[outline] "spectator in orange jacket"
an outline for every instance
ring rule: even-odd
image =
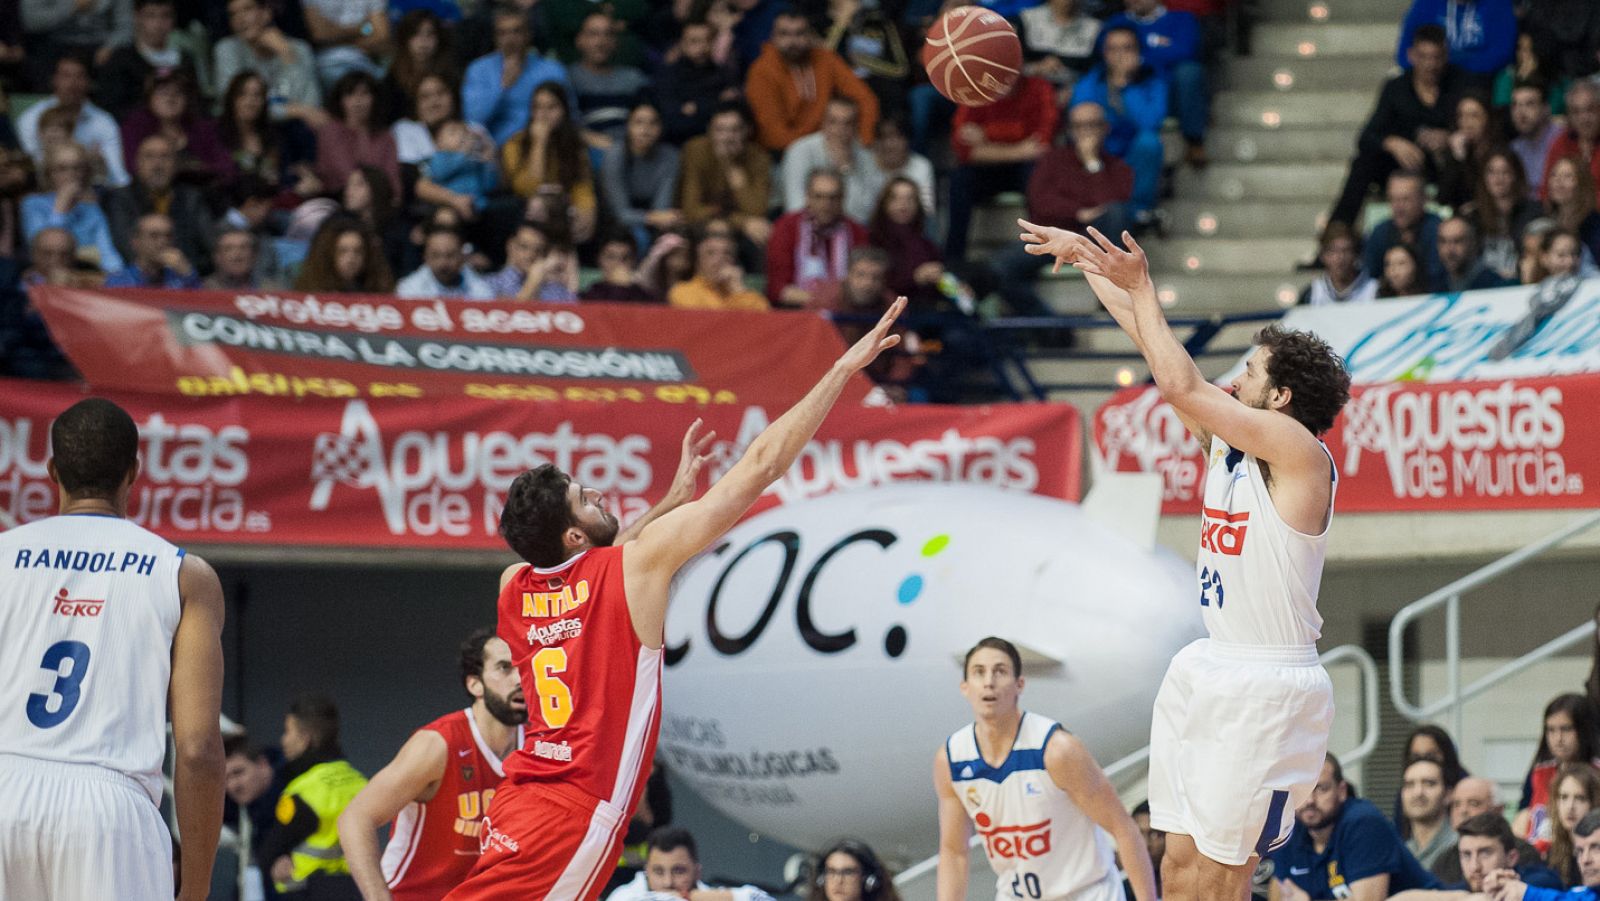
[[[858,124],[862,144],[871,144],[880,109],[876,96],[837,53],[818,46],[808,19],[801,12],[787,11],[777,15],[768,44],[750,68],[745,83],[746,98],[756,117],[758,141],[770,151],[781,151],[799,137],[819,131],[828,99],[842,95],[857,101],[860,113]]]

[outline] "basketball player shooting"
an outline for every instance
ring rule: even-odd
[[[446,897],[452,901],[540,898],[549,901],[594,901],[616,866],[629,817],[644,790],[659,727],[663,632],[671,582],[680,567],[724,534],[795,461],[851,378],[900,341],[888,332],[907,302],[899,297],[872,330],[849,349],[807,395],[753,440],[737,463],[698,499],[661,515],[623,545],[615,546],[619,522],[606,508],[604,495],[548,464],[522,474],[512,483],[501,519],[501,533],[522,560],[502,573],[497,632],[510,648],[531,712],[523,747],[505,760],[505,774],[479,830],[481,855],[468,879]]]
[[[1207,382],[1164,318],[1142,249],[1126,231],[1120,249],[1092,227],[1087,237],[1018,220],[1028,251],[1084,271],[1094,293],[1141,352],[1161,393],[1208,454],[1196,575],[1207,635],[1180,651],[1169,667],[1156,700],[1152,726],[1149,783],[1152,827],[1168,833],[1161,883],[1168,899],[1243,899],[1259,858],[1288,839],[1298,807],[1308,799],[1322,767],[1333,714],[1331,684],[1315,650],[1322,622],[1316,606],[1338,475],[1320,440],[1349,397],[1350,376],[1328,345],[1311,334],[1269,326],[1256,335],[1256,349],[1228,391]]]

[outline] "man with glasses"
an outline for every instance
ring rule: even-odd
[[[781,216],[774,225],[767,249],[768,300],[776,306],[800,307],[831,306],[847,273],[849,252],[870,242],[864,227],[844,216],[845,181],[836,170],[820,169],[811,172],[807,178],[804,208]]]
[[[200,288],[200,280],[192,264],[173,243],[174,227],[170,217],[159,213],[149,213],[139,218],[132,237],[132,264],[106,278],[105,287],[126,287],[159,288],[176,290]]]
[[[467,67],[462,88],[463,112],[466,119],[487,128],[497,145],[504,143],[528,125],[531,100],[535,88],[543,82],[554,81],[570,88],[566,68],[558,62],[538,56],[531,48],[531,30],[526,16],[512,6],[498,9],[493,18],[495,51],[475,60]],[[569,109],[577,109],[575,98],[569,97]]]

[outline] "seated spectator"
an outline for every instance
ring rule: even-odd
[[[597,261],[602,277],[579,293],[579,299],[585,301],[644,303],[659,303],[663,300],[641,283],[637,248],[631,236],[620,232],[608,235],[601,241]]]
[[[213,257],[215,272],[202,282],[205,289],[242,292],[283,289],[283,285],[275,280],[262,277],[258,263],[260,258],[260,240],[254,232],[240,228],[230,228],[222,231],[217,237]]]
[[[314,173],[315,137],[301,122],[291,119],[273,121],[270,115],[266,81],[259,75],[250,71],[242,71],[228,84],[222,100],[222,114],[217,131],[222,146],[231,159],[237,178],[250,177],[284,191],[293,197],[308,198],[321,192],[323,186]]]
[[[580,58],[582,52],[578,42],[585,17],[597,7],[593,0],[541,0],[537,6],[540,30],[554,56],[569,66]],[[613,0],[605,4],[611,14],[618,36],[617,63],[636,68],[644,63],[646,56],[642,38],[647,37],[642,28],[653,4],[646,0]]]
[[[1456,859],[1456,867],[1463,877],[1455,883],[1448,883],[1445,891],[1413,890],[1391,896],[1398,901],[1442,901],[1459,898],[1462,891],[1482,894],[1486,893],[1493,874],[1509,871],[1527,885],[1560,890],[1563,884],[1556,873],[1541,863],[1535,854],[1526,859],[1519,852],[1518,843],[1508,823],[1497,810],[1468,818],[1455,827],[1461,839],[1448,853]]]
[[[1020,12],[1016,24],[1023,51],[1024,73],[1050,82],[1057,90],[1057,106],[1067,105],[1074,82],[1093,65],[1096,57],[1095,49],[1102,25],[1101,21],[1085,12],[1079,0],[1049,0]]]
[[[605,152],[601,167],[602,193],[613,220],[630,231],[639,250],[649,247],[654,233],[682,224],[684,214],[674,206],[677,194],[680,159],[676,149],[662,142],[662,116],[647,100],[635,104],[628,116],[625,137]]]
[[[1592,901],[1600,897],[1600,811],[1595,811],[1583,818],[1574,829],[1576,856],[1582,879],[1582,885],[1569,891],[1553,888],[1538,887],[1521,879],[1508,879],[1503,872],[1498,876],[1492,875],[1486,879],[1485,888],[1496,901]]]
[[[213,187],[231,182],[237,174],[230,153],[221,140],[215,121],[200,112],[200,101],[191,77],[180,70],[152,75],[146,88],[143,105],[129,113],[122,121],[122,140],[127,168],[134,171],[136,151],[148,136],[157,135],[165,137],[176,153],[176,179],[206,187]]]
[[[272,224],[277,188],[255,176],[246,174],[240,177],[231,188],[229,207],[218,220],[219,235],[228,231],[247,231],[254,239],[254,254],[256,262],[255,279],[263,285],[282,286],[283,278],[276,246],[276,233]]]
[[[105,200],[105,211],[113,239],[124,260],[133,258],[133,236],[137,222],[148,213],[165,213],[175,228],[175,246],[189,263],[201,271],[209,271],[212,234],[212,217],[203,192],[192,184],[175,183],[177,155],[168,139],[160,135],[151,135],[140,144],[135,162],[135,177],[129,184],[110,193]]]
[[[918,189],[924,211],[931,216],[935,213],[935,171],[928,158],[912,151],[905,124],[893,115],[879,119],[872,151],[880,183],[873,188],[873,196],[881,195],[882,187],[895,178],[906,178],[913,182]]]
[[[1530,195],[1542,196],[1544,165],[1556,140],[1564,131],[1563,123],[1552,118],[1546,89],[1538,83],[1519,83],[1510,92],[1510,119],[1514,136],[1510,142],[1510,148],[1516,153],[1526,177]]]
[[[1543,183],[1544,189],[1547,193],[1551,169],[1562,159],[1573,158],[1585,163],[1592,183],[1600,183],[1600,86],[1589,80],[1575,82],[1567,94],[1567,127],[1551,144],[1545,161]]]
[[[80,288],[99,287],[104,277],[97,269],[83,267],[76,259],[76,246],[71,234],[62,228],[45,228],[33,237],[29,253],[32,264],[15,284],[0,287],[0,374],[21,378],[60,380],[74,378],[75,372],[54,342],[41,314],[29,300],[25,288],[46,284]]]
[[[557,82],[544,82],[533,92],[531,117],[525,129],[501,147],[502,169],[509,187],[528,202],[526,217],[549,223],[561,234],[578,243],[586,242],[593,234],[597,219],[597,195],[588,153],[584,147],[580,131],[569,114],[567,91]]]
[[[375,293],[391,293],[394,289],[395,283],[377,236],[354,217],[336,214],[325,219],[312,238],[310,247],[294,286],[296,291]]]
[[[1492,98],[1495,106],[1503,108],[1512,105],[1515,88],[1522,85],[1536,85],[1547,97],[1550,112],[1565,114],[1565,92],[1568,82],[1557,69],[1553,61],[1539,53],[1533,35],[1524,29],[1517,35],[1515,55],[1512,63],[1500,72],[1495,80]]]
[[[728,901],[770,901],[770,896],[760,889],[748,885],[729,889],[715,889],[701,881],[701,869],[694,839],[687,830],[670,826],[661,826],[651,832],[647,840],[648,848],[644,870],[631,881],[619,887],[606,897],[606,901],[644,901],[652,895],[702,899],[706,901],[720,901],[717,893],[722,893]]]
[[[747,288],[744,282],[744,271],[737,262],[737,245],[729,234],[706,233],[695,242],[693,253],[695,261],[694,277],[673,286],[667,296],[668,303],[675,308],[686,309],[764,311],[770,308],[768,302],[760,293]]]
[[[486,278],[493,297],[550,302],[569,302],[575,299],[576,267],[570,263],[563,251],[551,249],[549,238],[544,229],[535,223],[523,222],[518,225],[506,242],[506,266]]]
[[[1554,220],[1560,228],[1575,233],[1583,243],[1586,256],[1591,265],[1600,260],[1600,213],[1596,212],[1596,185],[1588,169],[1574,157],[1565,157],[1554,162],[1547,171],[1546,184],[1545,215]]]
[[[640,283],[649,291],[659,297],[665,298],[673,287],[693,277],[695,268],[693,245],[685,229],[681,228],[666,232],[655,241],[640,266],[639,273]],[[704,227],[720,224],[728,227],[728,234],[736,234],[725,220],[711,220]]]
[[[1444,728],[1431,724],[1423,724],[1412,729],[1407,737],[1401,757],[1402,770],[1414,760],[1423,759],[1433,760],[1442,766],[1445,785],[1453,787],[1469,774],[1460,762],[1459,752],[1452,737]],[[1401,828],[1402,837],[1407,837],[1403,824],[1402,792],[1396,790],[1392,820]]]
[[[1488,152],[1474,192],[1474,199],[1460,208],[1459,214],[1473,221],[1481,238],[1483,258],[1486,265],[1504,279],[1516,280],[1519,250],[1523,233],[1529,224],[1542,215],[1542,209],[1538,202],[1530,198],[1520,160],[1514,152],[1503,148]]]
[[[159,288],[175,290],[199,288],[201,283],[195,266],[173,242],[174,230],[173,220],[169,216],[159,213],[146,213],[138,218],[131,239],[131,262],[121,270],[112,273],[106,278],[105,287],[130,287]]]
[[[1459,837],[1468,834],[1467,822],[1483,814],[1492,814],[1493,819],[1506,824],[1497,786],[1491,779],[1467,776],[1461,779],[1452,792],[1449,804],[1449,814],[1452,826]],[[1432,868],[1434,875],[1446,886],[1459,885],[1468,881],[1463,865],[1466,861],[1460,853],[1461,844],[1458,840],[1456,847],[1438,858]],[[1539,853],[1529,844],[1511,835],[1517,860],[1528,866],[1538,866],[1540,861]],[[1485,872],[1493,872],[1493,866]]]
[[[1442,267],[1437,258],[1437,233],[1441,219],[1426,209],[1426,199],[1422,177],[1412,172],[1395,172],[1389,177],[1386,191],[1391,217],[1374,226],[1365,241],[1364,266],[1368,272],[1382,272],[1387,251],[1396,244],[1407,244],[1419,249],[1423,255],[1424,267],[1422,282],[1424,286],[1440,280]]]
[[[1502,287],[1514,284],[1489,268],[1482,258],[1476,227],[1470,219],[1460,216],[1455,216],[1440,225],[1437,236],[1438,245],[1437,249],[1443,277],[1431,284],[1432,290],[1438,293],[1446,293]]]
[[[224,737],[224,786],[227,797],[237,809],[229,809],[230,823],[237,829],[234,815],[247,819],[251,826],[251,846],[249,856],[252,860],[259,856],[260,846],[276,822],[275,810],[279,792],[273,790],[277,779],[277,766],[282,764],[281,755],[269,752],[251,743],[247,735],[240,734]]]
[[[1550,818],[1552,839],[1546,860],[1558,876],[1558,885],[1581,885],[1581,875],[1575,852],[1574,831],[1578,823],[1592,811],[1600,807],[1600,773],[1589,763],[1575,762],[1561,765],[1551,789],[1554,812]]]
[[[864,81],[885,110],[902,110],[906,108],[908,95],[916,70],[912,59],[917,46],[911,39],[895,9],[880,3],[864,3],[847,1],[830,3],[826,22],[816,24],[822,36],[821,46],[840,55],[849,65],[854,73]]]
[[[182,70],[193,84],[197,79],[194,61],[188,51],[172,40],[176,13],[175,0],[134,0],[133,41],[114,49],[104,66],[97,67],[97,82],[94,98],[97,105],[119,119],[141,102],[144,87],[151,76]]]
[[[554,81],[566,91],[568,85],[567,71],[559,62],[542,58],[532,51],[530,26],[526,17],[514,7],[497,7],[493,17],[495,52],[476,59],[467,67],[462,90],[462,107],[467,120],[485,127],[498,145],[503,145],[527,128],[535,87]]]
[[[1107,153],[1127,163],[1132,169],[1134,178],[1130,213],[1139,218],[1148,218],[1157,204],[1164,154],[1159,132],[1167,114],[1169,89],[1165,80],[1143,65],[1136,31],[1125,28],[1104,31],[1101,38],[1101,62],[1077,82],[1071,100],[1071,107],[1093,102],[1106,112],[1110,126],[1104,147]]]
[[[305,41],[287,35],[274,24],[272,11],[267,0],[228,0],[227,7],[231,34],[218,42],[213,50],[213,76],[217,85],[230,85],[241,72],[252,72],[261,77],[267,87],[269,116],[276,121],[294,119],[313,130],[327,118],[322,108],[322,91],[317,78],[314,52]]]
[[[1420,27],[1432,25],[1442,28],[1449,38],[1448,61],[1481,89],[1488,89],[1497,73],[1513,61],[1518,25],[1513,0],[1413,0],[1403,21],[1396,57],[1397,64],[1404,70],[1410,63],[1408,51]]]
[[[438,298],[472,300],[489,300],[494,298],[494,292],[487,282],[465,265],[464,240],[460,233],[452,229],[436,228],[429,231],[424,242],[423,265],[397,282],[395,292],[400,298],[417,299]]]
[[[56,61],[51,81],[52,95],[33,104],[16,119],[16,128],[19,142],[40,166],[44,163],[39,136],[39,118],[48,110],[61,108],[74,116],[73,140],[97,154],[104,162],[107,184],[115,188],[127,184],[129,177],[124,164],[120,131],[115,118],[88,100],[90,81],[87,65],[75,56],[64,56]]]
[[[1210,102],[1204,65],[1202,33],[1197,19],[1188,12],[1167,9],[1159,0],[1125,0],[1126,12],[1107,20],[1104,32],[1109,35],[1115,29],[1132,28],[1138,36],[1142,61],[1167,80],[1171,90],[1169,108],[1177,115],[1186,145],[1186,160],[1191,165],[1202,168],[1207,162],[1204,141],[1210,114]]]
[[[623,138],[630,110],[650,83],[638,68],[618,64],[616,58],[618,21],[602,9],[584,14],[577,36],[578,58],[568,67],[568,76],[576,98],[578,115],[588,146],[604,151]]]
[[[1409,243],[1398,243],[1390,246],[1381,259],[1381,275],[1377,295],[1381,299],[1428,294],[1428,289],[1426,270],[1419,252],[1415,246]]]
[[[872,849],[863,843],[851,840],[845,840],[836,843],[816,857],[813,876],[805,901],[900,901],[900,896],[887,870]]]
[[[738,100],[741,93],[741,83],[734,67],[713,58],[714,27],[704,19],[692,19],[683,24],[677,45],[677,57],[658,72],[652,87],[652,93],[663,119],[665,138],[670,144],[679,145],[707,133],[712,115],[721,103]]]
[[[1490,152],[1502,145],[1503,127],[1484,97],[1477,94],[1464,94],[1457,100],[1454,130],[1443,147],[1431,154],[1433,165],[1439,174],[1438,190],[1435,199],[1440,205],[1456,208],[1470,201],[1477,181]]]
[[[399,165],[395,137],[386,125],[383,111],[379,109],[377,81],[365,71],[353,71],[339,79],[328,94],[327,109],[330,117],[317,129],[317,151],[316,172],[326,191],[343,191],[345,181],[357,165],[374,165],[386,174],[396,195],[400,193]]]
[[[845,182],[836,172],[819,170],[810,175],[807,186],[807,202],[804,209],[783,215],[775,222],[767,248],[767,297],[774,306],[803,307],[825,303],[826,296],[837,292],[846,274],[849,251],[868,242],[867,234],[861,225],[843,216]]]
[[[464,219],[472,220],[485,208],[490,194],[498,184],[498,170],[492,163],[472,154],[472,136],[465,122],[456,118],[441,123],[435,132],[436,151],[418,165],[419,177],[426,180],[450,197],[450,203]]]
[[[1150,821],[1150,807],[1148,801],[1142,801],[1131,811],[1131,816],[1145,839],[1146,845],[1157,879],[1156,886],[1159,894],[1160,884],[1161,863],[1164,857],[1166,842],[1166,835],[1164,831],[1152,828]],[[1125,895],[1130,894],[1130,887],[1125,879]]]
[[[1051,148],[1059,117],[1048,82],[1026,76],[1020,77],[1008,95],[985,107],[960,107],[955,115],[951,145],[957,164],[949,174],[949,214],[945,253],[952,265],[965,259],[972,210],[978,203],[1003,190],[1025,190],[1036,162]]]
[[[415,253],[411,252],[408,224],[400,213],[397,201],[385,175],[375,167],[363,165],[351,172],[342,195],[342,211],[360,220],[362,224],[378,237],[391,272],[413,268],[420,263],[420,245]],[[419,232],[416,240],[419,246],[422,242],[423,235]],[[458,220],[453,226],[459,226],[463,220]]]
[[[375,79],[383,75],[383,67],[379,62],[389,51],[390,23],[385,0],[302,0],[301,5],[310,39],[315,48],[318,77],[324,87],[334,85],[351,73],[361,73]]]
[[[1424,868],[1431,870],[1438,858],[1454,847],[1457,837],[1447,815],[1448,800],[1453,787],[1447,780],[1444,764],[1429,757],[1417,757],[1408,762],[1402,773],[1401,802],[1403,813],[1396,823],[1406,847]],[[1452,230],[1452,224],[1461,221],[1453,218],[1441,232],[1442,236]]]
[[[446,75],[430,72],[422,75],[416,85],[412,104],[406,108],[409,118],[398,119],[391,127],[396,143],[397,160],[403,165],[415,165],[433,155],[438,150],[433,133],[446,122],[460,119],[456,86]],[[470,141],[470,156],[495,163],[497,157],[496,141],[483,126],[474,122],[467,122]],[[449,200],[428,196],[423,184],[419,182],[415,189],[419,199],[436,204],[449,204]]]
[[[1406,889],[1439,887],[1437,881],[1408,851],[1393,826],[1371,802],[1352,796],[1338,760],[1329,754],[1309,800],[1298,810],[1296,823],[1287,843],[1269,855],[1275,866],[1276,877],[1313,901],[1337,898],[1383,898]]]
[[[766,217],[772,175],[770,155],[751,139],[752,130],[746,109],[741,103],[732,102],[721,105],[712,117],[707,134],[685,144],[681,157],[679,187],[681,208],[687,224],[700,225],[715,218],[727,219],[745,240],[759,250],[765,250],[773,225]]]
[[[1360,238],[1342,223],[1331,223],[1324,230],[1320,240],[1319,259],[1324,274],[1302,290],[1296,303],[1303,305],[1323,305],[1337,303],[1359,303],[1377,299],[1379,288],[1378,281],[1361,267]]]
[[[52,226],[41,229],[31,238],[28,254],[31,266],[21,274],[20,283],[23,287],[46,284],[80,288],[101,286],[105,276],[97,267],[87,264],[80,259],[77,244],[71,232],[61,227]],[[39,329],[43,332],[44,326],[36,311],[31,311],[34,318],[39,320]]]
[[[798,138],[783,152],[781,167],[785,213],[802,209],[806,201],[806,180],[813,170],[826,168],[839,172],[845,180],[846,216],[863,222],[870,217],[883,178],[873,155],[859,139],[859,107],[849,96],[836,96],[827,102],[819,131]]]
[[[453,80],[459,76],[447,26],[432,9],[417,8],[404,13],[396,25],[395,53],[380,84],[384,108],[395,114],[415,109],[417,101],[417,90],[428,75],[439,75]]]
[[[96,67],[105,65],[116,47],[128,43],[132,37],[132,0],[99,0],[82,3],[33,2],[19,3],[21,23],[26,35],[28,48],[25,58],[30,86],[36,89],[43,87],[58,60],[69,55],[88,63],[91,59]]]
[[[1523,260],[1519,265],[1522,283],[1530,285],[1542,284],[1548,280],[1577,277],[1585,271],[1585,258],[1588,252],[1576,234],[1558,228],[1549,220],[1538,220],[1551,223],[1548,230],[1530,229],[1525,239]]]
[[[113,239],[107,218],[96,200],[90,180],[91,164],[90,151],[75,142],[56,147],[47,157],[40,182],[47,192],[28,195],[22,200],[21,215],[24,237],[31,242],[45,229],[63,229],[73,238],[75,253],[88,252],[88,261],[107,273],[123,269],[123,258]]]
[[[882,191],[868,226],[870,245],[888,253],[891,264],[887,279],[890,292],[925,304],[937,300],[939,282],[945,273],[939,248],[926,234],[927,210],[923,207],[919,187],[909,179],[900,177],[890,181]]]
[[[758,141],[769,150],[779,153],[803,136],[820,130],[827,102],[835,96],[847,96],[856,101],[860,113],[857,124],[861,142],[870,143],[879,113],[878,100],[838,54],[817,45],[807,17],[795,10],[780,11],[774,22],[770,39],[754,64],[749,67],[744,92],[756,119]],[[799,85],[807,85],[803,94]]]
[[[1583,695],[1561,694],[1548,703],[1542,717],[1543,730],[1540,744],[1524,785],[1523,794],[1513,826],[1517,833],[1531,843],[1543,854],[1548,852],[1552,838],[1550,805],[1554,779],[1562,763],[1595,762],[1600,739],[1596,734],[1594,714]],[[1562,274],[1559,270],[1566,267],[1547,265],[1546,277]],[[1545,259],[1550,263],[1548,250]]]
[[[1457,72],[1446,63],[1446,37],[1442,27],[1430,24],[1418,27],[1406,55],[1412,68],[1386,81],[1374,110],[1357,139],[1357,153],[1352,161],[1341,195],[1330,215],[1329,220],[1355,226],[1369,189],[1399,170],[1423,176],[1428,166],[1429,154],[1446,146],[1461,84]],[[1369,238],[1368,253],[1375,246]]]

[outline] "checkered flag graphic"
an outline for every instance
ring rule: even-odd
[[[1391,440],[1391,422],[1388,414],[1389,400],[1393,392],[1392,386],[1383,386],[1366,391],[1350,400],[1344,408],[1344,423],[1342,435],[1347,450],[1343,468],[1347,474],[1352,475],[1358,473],[1361,450],[1383,455]]]
[[[313,452],[312,479],[318,482],[333,480],[351,487],[362,488],[369,484],[371,457],[361,451],[363,440],[360,436],[326,433],[316,435]]]

